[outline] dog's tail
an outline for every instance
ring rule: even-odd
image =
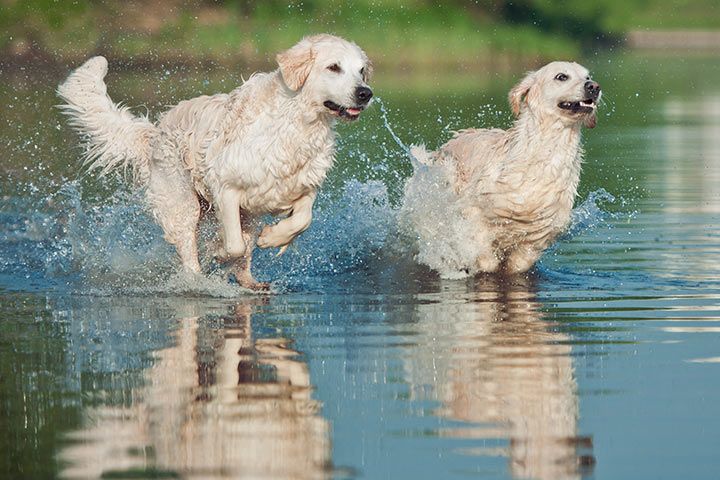
[[[151,140],[158,129],[146,118],[132,115],[128,108],[114,103],[107,94],[104,78],[108,68],[107,60],[100,55],[90,59],[74,71],[70,75],[58,88],[57,93],[66,103],[59,107],[70,119],[69,124],[82,135],[85,148],[84,161],[90,170],[98,170],[101,176],[118,167],[131,168],[136,182],[145,183],[149,175],[149,164],[151,157]]]

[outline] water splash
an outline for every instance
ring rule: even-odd
[[[434,164],[430,161],[423,161],[431,155],[422,148],[414,147],[412,152],[421,165],[406,184],[403,204],[398,215],[399,229],[405,236],[407,244],[413,249],[415,260],[437,272],[445,279],[460,279],[474,276],[477,259],[486,256],[485,246],[493,243],[490,233],[476,227],[485,221],[481,218],[473,220],[473,216],[483,214],[456,194],[452,186],[455,175],[452,165],[442,163]],[[586,199],[572,210],[570,222],[566,232],[554,243],[568,241],[586,231],[619,219],[621,214],[613,214],[603,208],[606,203],[615,203],[615,197],[602,188],[590,193]],[[555,250],[554,245],[549,251]]]
[[[412,162],[414,167],[419,165],[411,152],[410,148],[402,141],[391,126],[388,117],[388,112],[386,107],[379,97],[375,99],[379,106],[384,128],[390,133],[391,137],[402,150],[406,155],[408,159]]]
[[[396,221],[396,212],[390,204],[386,185],[379,181],[362,182],[350,179],[344,186],[340,196],[336,199],[325,193],[320,200],[321,205],[315,211],[313,221],[309,229],[299,237],[283,256],[277,258],[274,251],[259,251],[253,261],[260,278],[274,281],[279,288],[305,288],[316,285],[318,279],[359,272],[381,253],[389,232],[393,232]]]
[[[277,290],[327,291],[347,279],[347,288],[353,288],[379,276],[403,276],[395,262],[407,265],[416,262],[433,266],[433,255],[461,264],[473,253],[473,244],[467,240],[478,235],[463,218],[460,206],[448,183],[448,171],[422,162],[422,148],[411,148],[400,139],[390,121],[387,107],[378,99],[382,123],[399,150],[389,147],[374,158],[353,147],[358,143],[340,144],[341,155],[351,158],[357,169],[342,174],[341,178],[351,178],[333,186],[329,183],[320,193],[310,229],[298,238],[283,256],[275,257],[276,251],[256,250],[253,272],[259,280],[272,280]],[[23,290],[55,290],[90,295],[168,295],[234,297],[247,292],[227,280],[226,272],[212,265],[208,247],[203,253],[206,275],[199,276],[181,272],[174,248],[165,241],[161,231],[146,208],[142,193],[131,191],[117,183],[102,184],[93,179],[67,180],[59,177],[48,184],[13,185],[13,193],[4,197],[0,212],[0,288]],[[567,239],[596,226],[609,217],[602,204],[612,201],[612,195],[600,189],[575,209]],[[388,190],[401,188],[408,173],[397,167],[399,155],[407,156],[422,181],[405,187],[405,203],[394,207]],[[425,229],[442,245],[440,252],[418,245],[418,228]],[[211,243],[218,234],[211,218],[201,233],[202,244]],[[365,140],[369,132],[354,132]]]
[[[422,148],[415,148],[414,152],[418,165],[413,176],[406,184],[404,198],[399,215],[399,228],[414,252],[416,261],[440,273],[443,278],[458,279],[470,276],[467,266],[472,264],[479,253],[472,239],[483,232],[475,232],[474,224],[466,219],[463,206],[452,186],[453,172],[450,166],[443,164],[421,163],[429,154]]]
[[[4,227],[0,238],[0,286],[21,290],[39,290],[58,289],[79,294],[100,295],[190,295],[235,297],[249,292],[228,281],[226,272],[216,268],[208,275],[195,275],[181,271],[174,249],[163,238],[162,232],[147,210],[141,193],[119,189],[110,199],[95,204],[83,199],[80,181],[68,182],[55,192],[44,197],[36,193],[14,198],[0,210],[0,221]],[[361,271],[383,247],[386,236],[395,224],[395,212],[389,202],[387,189],[382,182],[349,180],[338,195],[326,192],[320,196],[311,227],[280,257],[275,257],[276,251],[256,250],[254,269],[257,278],[273,281],[277,290],[303,288],[321,290],[320,282],[333,276]],[[201,244],[212,244],[217,229],[210,223],[201,233]]]
[[[34,195],[13,198],[11,204],[4,209],[4,222],[12,225],[0,244],[0,265],[7,274],[41,288],[45,286],[64,287],[82,285],[80,293],[87,287],[96,289],[111,285],[115,289],[135,285],[139,278],[154,279],[172,272],[172,249],[162,238],[160,230],[145,211],[140,194],[118,189],[112,198],[98,205],[84,200],[79,181],[68,181],[56,191],[46,196]]]
[[[397,144],[406,154],[411,155],[409,147],[404,143],[394,131],[394,130],[390,125],[388,118],[388,111],[381,98],[376,97],[376,101],[379,105],[384,126],[388,131],[393,139]]]
[[[236,297],[248,292],[228,281],[223,271],[217,269],[206,275],[194,275],[179,271],[179,260],[144,206],[141,194],[120,190],[109,199],[96,204],[84,199],[78,182],[69,182],[56,192],[41,198],[34,196],[15,198],[0,210],[0,286],[7,289],[28,290],[57,290],[89,295],[166,295]],[[276,290],[324,291],[337,287],[340,280],[361,286],[370,278],[395,275],[396,261],[417,262],[434,267],[433,259],[456,260],[458,264],[474,254],[472,244],[466,240],[476,234],[463,219],[457,199],[447,184],[446,171],[426,167],[420,174],[423,178],[422,187],[409,185],[406,191],[407,198],[403,207],[392,207],[386,185],[379,181],[347,180],[340,193],[325,192],[320,196],[312,225],[282,257],[275,257],[276,251],[256,250],[254,272],[259,279],[273,281]],[[572,222],[563,242],[616,217],[602,208],[613,196],[601,189],[590,194],[586,200],[574,209]],[[431,251],[418,244],[417,228],[429,229],[438,240]],[[424,222],[412,224],[413,219],[422,218]],[[421,217],[408,215],[409,208]],[[457,269],[457,277],[468,276]]]
[[[571,215],[570,225],[565,233],[560,239],[560,241],[571,239],[590,229],[594,228],[605,222],[610,218],[617,218],[617,215],[613,216],[610,212],[602,208],[604,204],[613,204],[617,201],[615,197],[603,188],[601,188],[588,194],[587,198],[579,205],[574,208]]]

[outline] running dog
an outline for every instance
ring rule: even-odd
[[[234,275],[241,285],[250,288],[268,288],[253,279],[250,270],[251,255],[255,242],[260,248],[280,247],[282,252],[297,236],[309,227],[316,194],[334,160],[335,144],[334,127],[337,119],[355,120],[370,103],[373,93],[367,84],[372,68],[367,56],[357,45],[335,36],[323,34],[305,38],[288,50],[277,55],[278,70],[270,73],[256,73],[231,93],[199,97],[179,103],[153,123],[146,117],[135,116],[126,108],[114,103],[107,94],[104,80],[108,65],[106,59],[100,56],[92,58],[72,73],[57,91],[66,104],[61,106],[85,141],[87,164],[102,175],[120,167],[131,167],[137,182],[145,187],[147,201],[168,242],[175,246],[184,268],[192,272],[201,272],[198,256],[197,228],[201,213],[201,202],[207,202],[215,209],[221,229],[222,245],[217,256],[233,262]],[[263,214],[286,215],[274,225],[264,227],[258,237],[256,219]]]
[[[410,150],[419,163],[414,175],[407,184],[404,210],[418,240],[420,260],[447,277],[457,277],[501,271],[510,274],[527,272],[569,223],[579,181],[583,154],[581,143],[581,127],[595,128],[597,106],[601,96],[601,88],[590,76],[587,69],[576,63],[554,62],[526,75],[509,93],[509,102],[516,120],[510,129],[463,129],[437,151],[429,152],[421,145]],[[433,205],[418,199],[425,209],[410,205],[409,197],[420,199],[438,182],[421,184],[429,169],[441,170],[452,207],[435,215],[435,220],[428,221]],[[449,228],[452,208],[456,208],[459,220]],[[438,197],[446,194],[440,189]]]

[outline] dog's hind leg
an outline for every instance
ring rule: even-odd
[[[218,219],[222,227],[223,251],[218,253],[218,257],[225,257],[236,258],[245,256],[247,248],[243,233],[240,215],[240,193],[232,188],[224,188],[218,196],[217,201]]]
[[[198,258],[197,229],[200,216],[200,204],[196,192],[187,180],[171,170],[167,170],[156,167],[150,177],[147,193],[147,197],[151,207],[153,215],[163,230],[166,241],[175,246],[184,268],[190,272],[200,273],[201,269]]]
[[[198,258],[197,231],[197,220],[194,223],[188,222],[186,228],[180,229],[175,235],[176,241],[175,246],[184,268],[195,273],[200,273],[201,269]],[[196,218],[200,218],[198,214]]]
[[[243,231],[243,238],[246,246],[246,250],[242,257],[237,259],[234,263],[231,270],[240,286],[253,290],[260,291],[265,291],[270,289],[270,284],[266,282],[259,282],[254,279],[251,270],[252,254],[254,249],[257,225],[241,213],[241,223]]]

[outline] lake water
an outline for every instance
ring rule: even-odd
[[[25,71],[4,72],[0,93],[5,112],[1,121],[0,212],[0,478],[338,478],[397,479],[503,478],[720,479],[720,62],[716,57],[623,55],[584,60],[606,92],[597,128],[585,132],[586,160],[573,226],[527,278],[443,281],[417,265],[394,231],[399,194],[412,168],[385,126],[385,121],[403,143],[422,142],[435,148],[459,127],[509,125],[506,93],[522,73],[502,74],[377,75],[374,87],[381,100],[356,124],[342,126],[338,162],[324,188],[314,224],[282,258],[262,251],[255,265],[256,277],[275,281],[276,295],[252,296],[221,280],[217,271],[202,282],[177,275],[174,255],[136,196],[115,177],[101,182],[81,172],[76,137],[63,125],[52,91],[65,73]],[[109,88],[114,100],[157,108],[197,94],[232,89],[240,73],[169,70],[111,73]]]

